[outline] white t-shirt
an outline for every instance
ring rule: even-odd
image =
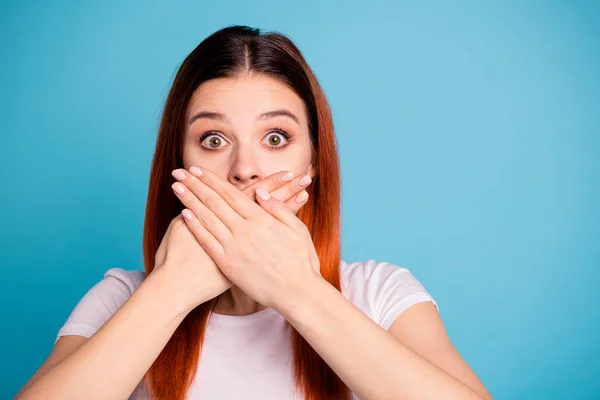
[[[249,399],[287,399],[302,400],[295,391],[293,367],[293,357],[289,329],[285,319],[271,307],[249,315],[235,316],[212,313],[208,323],[197,373],[188,395],[188,400]],[[419,302],[430,301],[437,307],[437,303],[414,276],[406,269],[389,263],[371,261],[348,263],[340,261],[342,294],[364,313],[384,329],[388,329],[397,316],[409,307]],[[74,309],[57,336],[76,335],[91,337],[127,300],[145,278],[144,271],[113,268],[104,273],[104,279],[91,288]],[[141,381],[129,400],[143,400],[150,399],[147,388]]]

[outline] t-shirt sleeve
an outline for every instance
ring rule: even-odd
[[[400,314],[411,306],[418,303],[428,301],[432,302],[439,312],[437,303],[424,287],[408,269],[385,262],[377,262],[373,260],[363,262],[357,262],[349,264],[342,262],[342,282],[346,289],[348,298],[360,309],[384,329],[388,330],[392,323]]]
[[[77,335],[89,338],[124,304],[142,282],[145,276],[144,271],[134,270],[125,270],[118,268],[111,268],[104,274],[103,279],[94,285],[81,299],[75,307],[64,324],[60,329],[57,335],[55,342],[62,336],[71,335]]]

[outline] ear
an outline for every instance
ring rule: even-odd
[[[311,177],[312,180],[316,174],[316,168],[314,167],[312,161],[308,166],[306,174]]]

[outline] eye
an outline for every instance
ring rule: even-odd
[[[291,135],[282,130],[278,129],[269,133],[265,138],[267,144],[272,147],[285,147],[290,139]]]
[[[225,146],[228,142],[218,134],[210,133],[206,132],[200,139],[202,146],[210,150],[215,150]]]

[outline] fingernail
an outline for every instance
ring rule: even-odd
[[[182,195],[186,192],[185,191],[184,185],[178,182],[177,182],[173,184],[172,187],[175,192],[181,195]]]
[[[281,182],[287,182],[291,181],[294,177],[294,174],[292,172],[288,172],[283,175],[282,174],[281,179],[280,177]]]
[[[193,166],[189,168],[189,172],[194,175],[198,177],[200,177],[204,174],[203,173],[198,167],[194,166]]]
[[[177,170],[172,171],[172,176],[176,178],[178,180],[185,180],[186,176],[184,172],[180,169],[175,169]]]
[[[186,209],[185,209],[181,211],[184,218],[191,221],[193,218],[192,212],[190,210]]]
[[[306,191],[302,191],[301,193],[296,196],[296,202],[300,204],[304,203],[308,198],[309,196],[307,192]]]
[[[312,181],[312,180],[308,175],[304,175],[298,182],[299,186],[301,187],[305,187],[309,185]]]
[[[261,188],[257,188],[255,191],[256,195],[263,200],[268,200],[271,196],[268,192]]]

